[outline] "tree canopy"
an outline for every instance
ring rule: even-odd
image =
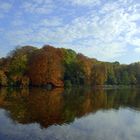
[[[91,85],[89,86],[102,85],[136,85],[140,84],[140,62],[134,63],[127,65],[123,65],[118,62],[102,62],[97,60],[93,58],[89,58],[85,56],[70,49],[60,48],[56,48],[50,45],[46,45],[39,49],[35,47],[31,46],[27,46],[19,47],[14,50],[10,52],[8,56],[4,58],[0,58],[0,86],[46,86],[50,85],[55,87],[72,86]]]

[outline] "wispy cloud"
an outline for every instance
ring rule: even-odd
[[[23,25],[24,21],[21,20],[21,19],[17,19],[13,21],[10,23],[14,26],[19,26]]]
[[[72,3],[74,5],[87,6],[94,6],[100,4],[100,0],[68,0],[68,2]]]
[[[37,24],[34,24],[34,27],[38,27],[36,26],[41,27],[45,27],[43,28],[48,27],[56,27],[63,26],[63,20],[61,18],[55,17],[57,18],[53,17],[55,18],[48,18],[40,20],[41,21]]]
[[[12,7],[12,4],[10,3],[2,1],[4,2],[1,2],[0,0],[0,18],[3,18],[5,14],[9,12],[9,11]]]
[[[34,14],[36,13],[37,14],[47,14],[51,12],[54,6],[53,1],[51,0],[32,0],[30,1],[25,1],[22,5],[23,10],[26,12]]]
[[[20,45],[29,43],[30,44],[35,44],[37,43],[41,45],[48,43],[58,46],[63,47],[69,47],[83,53],[88,56],[93,57],[97,57],[98,59],[111,61],[123,55],[125,55],[128,50],[128,46],[133,48],[132,50],[135,52],[140,52],[140,38],[140,2],[133,0],[121,0],[111,1],[89,0],[85,1],[81,0],[69,0],[64,2],[62,7],[62,2],[59,6],[59,0],[54,1],[50,0],[41,0],[39,1],[35,0],[29,1],[25,0],[25,1],[21,3],[20,11],[21,11],[30,17],[30,19],[22,15],[16,20],[11,23],[12,25],[11,29],[6,32],[5,35],[11,45],[20,44]],[[84,10],[84,5],[87,9],[83,15],[79,13]],[[65,8],[65,13],[61,14],[61,13]],[[73,15],[69,12],[76,13]],[[32,17],[37,16],[37,19]],[[23,16],[22,20],[19,19]]]

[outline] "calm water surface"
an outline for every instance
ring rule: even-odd
[[[71,89],[67,90],[59,89],[55,89],[51,91],[48,91],[44,89],[32,88],[34,89],[0,89],[0,140],[140,140],[140,89],[133,88],[125,89],[98,89],[94,90],[80,89]]]

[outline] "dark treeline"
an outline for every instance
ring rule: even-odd
[[[0,59],[0,86],[18,86],[22,87],[29,86],[49,86],[62,87],[64,86],[71,87],[69,86],[88,85],[92,86],[97,85],[136,85],[140,84],[140,64],[139,62],[128,65],[122,65],[117,62],[109,63],[111,62],[102,62],[95,59],[89,58],[70,49],[60,48],[55,48],[51,46],[47,45],[40,49],[30,46],[26,46],[18,48],[9,53],[7,57]]]

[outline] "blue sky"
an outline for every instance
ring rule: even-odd
[[[119,61],[122,63],[131,63],[136,61],[140,61],[140,0],[0,0],[0,57],[6,56],[8,52],[17,46],[30,45],[41,47],[45,44],[49,44],[58,47],[64,47],[73,49],[78,52],[82,53],[90,57],[96,58],[103,61]]]

